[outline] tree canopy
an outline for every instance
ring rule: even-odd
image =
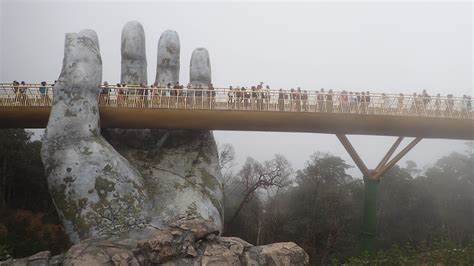
[[[45,174],[40,156],[41,141],[31,141],[31,134],[22,129],[2,129],[0,135],[0,260],[9,256],[22,257],[30,255],[43,250],[50,250],[53,254],[61,252],[67,249],[69,245],[66,239],[48,190]]]
[[[285,186],[276,194],[269,197],[257,192],[249,203],[240,210],[240,214],[235,218],[236,222],[229,228],[227,234],[238,236],[252,243],[264,244],[281,241],[294,241],[307,251],[313,264],[324,264],[336,261],[342,262],[360,254],[360,243],[364,185],[361,179],[351,177],[346,171],[351,167],[341,158],[330,154],[317,152],[308,159],[304,168],[295,172],[291,185]],[[474,156],[471,152],[466,154],[454,153],[440,159],[431,167],[421,172],[414,161],[408,161],[405,168],[396,166],[387,172],[380,183],[377,208],[377,245],[379,252],[394,250],[393,246],[408,247],[416,247],[426,251],[430,247],[437,249],[440,242],[471,252],[474,240]],[[241,201],[245,187],[240,181],[242,176],[236,175],[233,188],[226,187],[230,191],[234,191],[233,197],[228,197],[226,202],[227,214],[235,212],[236,203]],[[241,169],[246,172],[249,160]],[[432,254],[446,254],[438,250]],[[401,254],[397,248],[395,254]]]

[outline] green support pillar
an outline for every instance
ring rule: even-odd
[[[371,256],[374,252],[375,248],[376,224],[376,201],[378,185],[380,181],[376,180],[366,177],[364,177],[365,190],[364,193],[363,221],[362,230],[362,251],[366,252]]]
[[[369,170],[364,163],[348,139],[345,134],[335,134],[338,138],[364,176],[365,191],[364,194],[363,220],[362,231],[362,251],[366,252],[370,255],[374,254],[375,248],[376,224],[376,201],[378,185],[382,176],[416,145],[423,138],[417,137],[411,142],[391,160],[388,163],[388,161],[396,150],[403,139],[403,137],[398,138],[378,165],[375,170]]]

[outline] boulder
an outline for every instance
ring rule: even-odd
[[[292,242],[271,244],[263,246],[254,246],[240,239],[232,237],[217,237],[218,231],[212,221],[189,217],[179,219],[160,229],[155,230],[145,238],[140,240],[125,238],[112,240],[99,238],[86,240],[70,248],[65,254],[51,258],[49,252],[42,252],[28,258],[3,262],[1,265],[91,265],[166,265],[170,266],[215,265],[221,266],[232,265],[309,265],[309,258],[305,251]],[[42,264],[29,264],[33,262]]]

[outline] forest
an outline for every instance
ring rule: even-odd
[[[304,168],[295,170],[283,155],[277,154],[270,160],[261,162],[249,157],[241,167],[236,167],[234,146],[223,144],[218,147],[222,174],[221,184],[224,194],[225,236],[237,236],[253,244],[263,245],[268,243],[294,241],[307,251],[312,265],[336,264],[399,264],[443,263],[449,265],[474,264],[474,155],[472,146],[466,145],[466,151],[445,155],[426,169],[419,169],[415,162],[409,161],[403,166],[396,166],[387,173],[380,182],[377,201],[377,253],[371,256],[360,252],[363,192],[364,188],[363,180],[349,175],[350,163],[330,153],[315,152],[310,158],[301,158],[306,161]],[[13,257],[25,257],[43,250],[49,250],[54,254],[63,253],[70,246],[50,197],[40,156],[41,142],[31,140],[31,133],[22,129],[0,129],[0,261]]]

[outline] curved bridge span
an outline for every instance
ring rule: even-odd
[[[297,132],[375,135],[473,140],[474,136],[474,119],[470,106],[469,99],[449,97],[425,97],[370,93],[369,97],[345,92],[324,93],[311,91],[305,92],[276,90],[248,91],[223,89],[206,90],[154,88],[131,86],[125,88],[113,87],[97,88],[103,92],[98,97],[102,128],[152,128],[185,129]],[[53,97],[51,85],[43,86],[36,84],[27,84],[23,89],[7,84],[0,84],[0,128],[46,128]]]

